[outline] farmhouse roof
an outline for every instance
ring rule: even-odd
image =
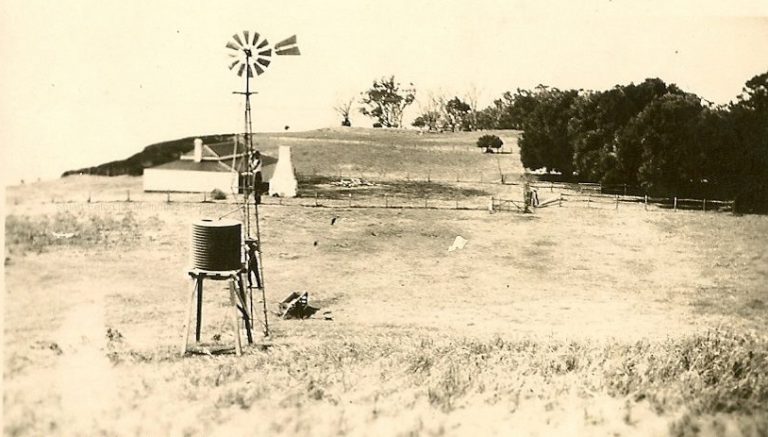
[[[194,171],[215,172],[228,172],[232,171],[230,167],[218,161],[206,161],[196,162],[192,160],[183,160],[181,159],[173,161],[153,167],[153,169],[174,170]]]
[[[180,159],[156,166],[151,168],[166,170],[195,171],[216,172],[229,172],[233,171],[233,167],[238,173],[246,171],[246,160],[243,154],[232,159],[231,148],[228,156],[220,157],[216,159],[206,160],[199,162],[189,159]],[[262,153],[261,155],[263,180],[267,181],[272,176],[277,159]],[[227,143],[218,143],[219,148],[233,147],[233,142]]]
[[[227,158],[231,159],[233,155],[237,156],[245,153],[245,146],[240,143],[237,144],[237,148],[235,150],[235,145],[233,141],[227,141],[211,144],[204,144],[202,151],[202,159],[206,161],[219,161]],[[182,160],[194,160],[194,149],[180,156]]]

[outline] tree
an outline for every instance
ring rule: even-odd
[[[445,103],[445,119],[446,127],[452,131],[462,130],[466,131],[470,130],[470,121],[471,109],[470,105],[463,101],[458,97],[454,97]]]
[[[638,182],[649,192],[664,195],[677,194],[688,194],[696,191],[696,187],[702,183],[703,179],[701,172],[702,165],[701,148],[696,140],[703,108],[698,97],[692,94],[681,95],[668,93],[650,102],[628,125],[624,135],[625,142],[639,148],[640,152],[640,164],[637,171]]]
[[[354,97],[342,100],[341,100],[336,103],[333,108],[342,118],[341,126],[351,127],[351,123],[349,117],[352,105],[354,102]]]
[[[493,148],[497,151],[503,146],[503,142],[498,136],[494,135],[483,135],[478,139],[477,143],[477,147],[483,148],[485,153],[491,153]]]
[[[361,102],[364,106],[360,108],[361,113],[374,119],[384,127],[398,127],[402,126],[403,115],[405,108],[413,102],[415,98],[415,89],[411,83],[409,88],[401,89],[400,83],[395,81],[394,75],[388,78],[384,77],[374,81],[371,88],[362,93],[362,97]]]
[[[737,156],[738,162],[736,173],[738,188],[736,200],[738,209],[745,212],[768,212],[768,72],[755,76],[747,81],[737,102],[730,105],[731,118],[737,137],[738,150],[734,152]]]
[[[526,112],[522,120],[523,133],[519,143],[522,164],[527,168],[536,170],[541,168],[562,173],[565,177],[573,174],[573,148],[568,135],[568,122],[572,114],[572,105],[577,96],[577,91],[573,90],[562,91],[556,88],[550,88],[541,86],[533,93],[525,93]]]
[[[581,179],[609,184],[637,184],[637,171],[640,165],[641,151],[638,144],[620,140],[623,130],[631,120],[653,100],[668,93],[685,94],[673,85],[667,86],[661,79],[647,79],[639,85],[630,84],[625,86],[618,85],[608,91],[582,92],[574,102],[572,117],[568,124],[569,136],[574,148],[573,162],[575,171]]]
[[[424,101],[419,101],[420,114],[417,117],[412,124],[412,126],[424,129],[425,128],[430,131],[436,131],[440,127],[443,116],[443,108],[444,106],[443,99],[436,94],[437,93],[430,92]]]

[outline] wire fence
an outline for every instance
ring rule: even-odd
[[[589,193],[560,193],[559,197],[544,206],[570,206],[601,209],[617,209],[630,206],[641,207],[646,211],[652,208],[676,211],[685,210],[735,213],[735,202],[706,199],[696,199],[672,197],[673,198],[641,196],[595,194]]]
[[[526,208],[522,199],[522,187],[518,193],[516,186],[523,186],[524,181],[499,184],[507,191],[491,195],[472,195],[444,193],[425,193],[421,195],[373,192],[368,190],[356,192],[336,192],[324,190],[312,191],[305,190],[300,197],[288,198],[261,196],[260,204],[279,206],[296,206],[326,208],[382,208],[480,210],[524,212]],[[607,187],[599,184],[552,182],[528,183],[530,187],[536,189],[541,202],[537,202],[530,210],[552,207],[578,207],[600,209],[617,209],[633,206],[646,210],[657,209],[676,211],[685,210],[708,212],[735,212],[735,202],[712,199],[699,199],[672,197],[653,197],[645,195],[624,195],[624,186]],[[50,203],[98,203],[103,204],[121,202],[165,204],[179,203],[226,204],[234,205],[243,202],[242,196],[230,193],[223,199],[214,197],[211,193],[149,192],[135,189],[108,189],[97,192],[65,192],[45,198],[35,198],[36,202],[47,203],[50,198]],[[10,200],[15,204],[31,201],[17,197]],[[607,189],[619,189],[622,194],[606,194]],[[627,187],[629,193],[633,187]]]

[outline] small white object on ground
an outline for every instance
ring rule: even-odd
[[[449,247],[448,251],[451,252],[458,249],[463,249],[468,241],[462,237],[461,236],[457,236],[454,241],[452,245]]]

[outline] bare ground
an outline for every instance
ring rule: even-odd
[[[229,355],[177,357],[186,304],[189,221],[202,216],[220,216],[232,205],[163,203],[60,204],[23,202],[8,205],[8,214],[31,221],[66,211],[83,221],[130,217],[129,226],[104,231],[97,243],[62,242],[39,252],[14,244],[7,248],[4,324],[4,431],[10,435],[227,435],[282,434],[425,435],[456,434],[587,435],[758,435],[767,431],[766,390],[766,338],[762,332],[768,312],[768,221],[765,217],[623,209],[546,208],[532,215],[471,211],[264,206],[262,223],[268,300],[271,307],[291,291],[309,291],[313,303],[334,313],[334,320],[284,321],[271,317],[274,345],[266,350],[251,346],[240,359]],[[211,285],[205,299],[203,342],[213,348],[232,345],[224,286]],[[721,384],[704,378],[721,359],[729,366],[747,366],[744,374],[723,370]],[[447,252],[457,234],[470,241],[464,249]],[[749,392],[733,391],[740,384],[753,388]]]

